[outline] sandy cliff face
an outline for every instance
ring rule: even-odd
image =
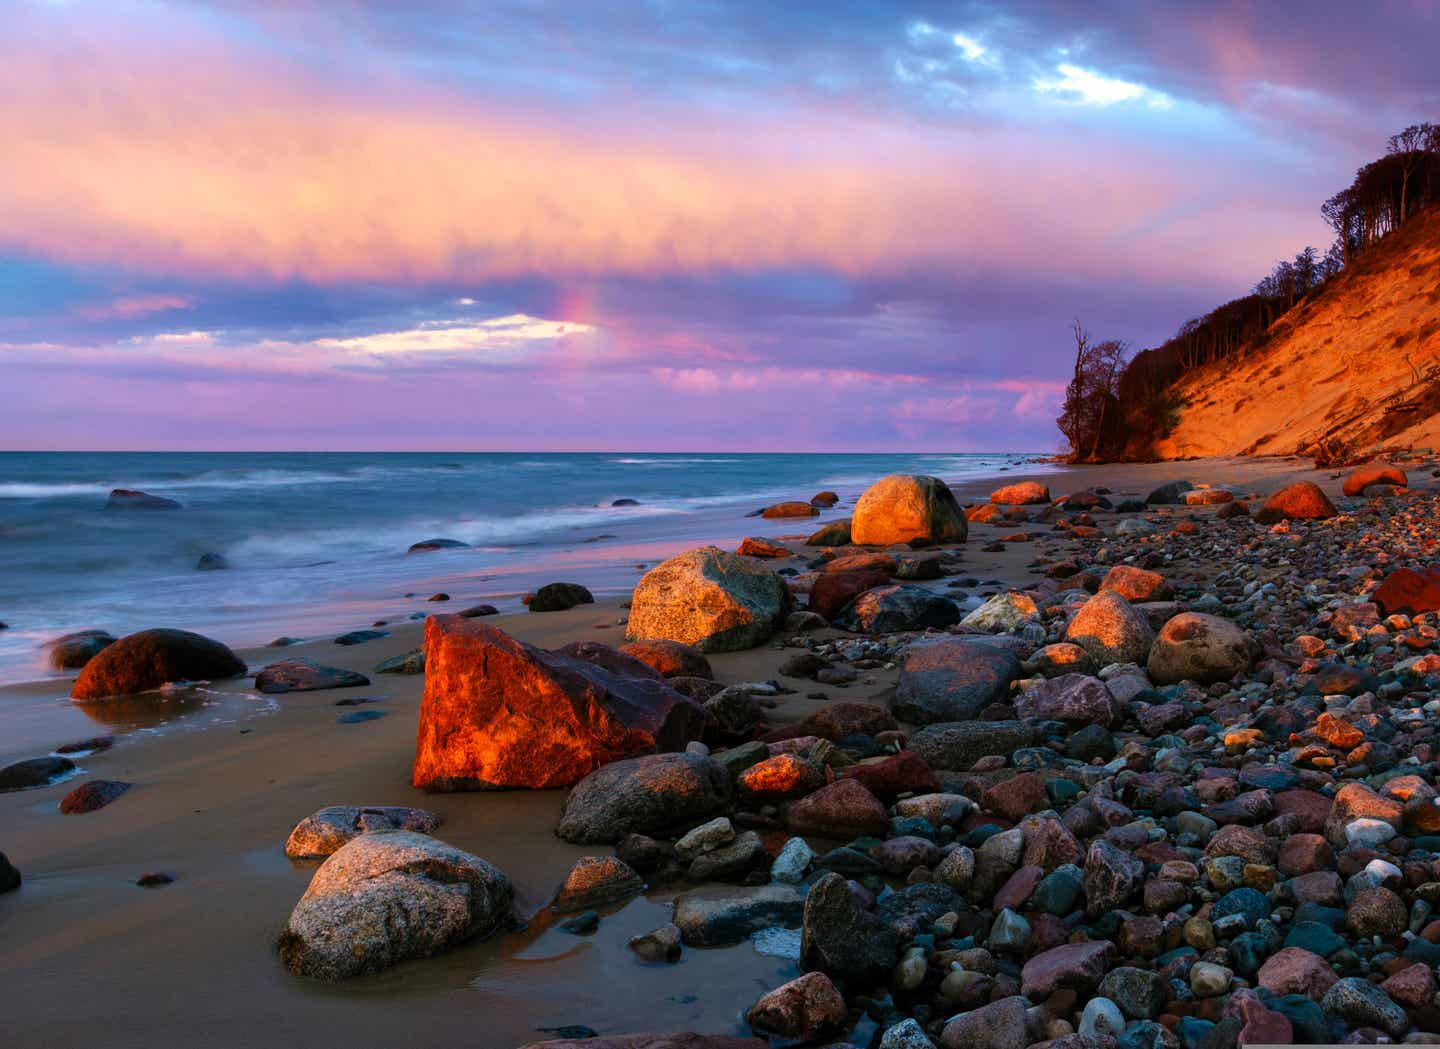
[[[1226,455],[1301,454],[1354,457],[1382,449],[1440,447],[1440,210],[1432,210],[1376,247],[1316,297],[1278,320],[1266,345],[1247,356],[1199,369],[1183,378],[1175,388],[1185,403],[1177,428],[1155,448],[1161,458]]]

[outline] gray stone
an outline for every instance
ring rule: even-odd
[[[261,693],[276,694],[368,686],[370,682],[366,676],[355,671],[323,665],[308,659],[282,661],[268,665],[256,677],[256,687]]]
[[[1396,1003],[1378,986],[1358,976],[1339,979],[1326,993],[1320,1003],[1325,1013],[1339,1018],[1352,1028],[1367,1026],[1379,1028],[1394,1038],[1401,1038],[1410,1026],[1405,1010]]]
[[[381,830],[402,830],[431,834],[442,824],[439,815],[421,809],[398,806],[329,806],[301,820],[290,833],[285,846],[285,854],[292,858],[317,858],[329,856],[358,835]]]
[[[917,725],[972,720],[986,705],[1005,700],[1011,683],[1020,675],[1020,662],[1013,653],[999,646],[957,638],[918,642],[907,647],[891,708],[897,718]]]
[[[879,980],[888,976],[898,961],[899,943],[895,930],[880,917],[864,908],[843,877],[830,872],[812,886],[804,906],[800,965],[803,971],[821,971],[833,977],[864,982]]]
[[[684,943],[693,946],[725,946],[741,942],[755,932],[776,926],[793,928],[801,924],[805,908],[806,893],[797,887],[773,884],[759,887],[706,887],[677,896],[674,901],[673,922],[679,929]]]
[[[689,753],[645,755],[605,765],[579,781],[565,802],[557,832],[562,839],[578,844],[613,843],[627,833],[662,830],[675,825],[703,821],[728,809],[732,796],[732,782],[725,768],[711,757]]]
[[[979,758],[991,755],[1007,756],[1031,743],[1033,739],[1032,728],[1022,721],[1000,721],[994,722],[963,721],[940,723],[923,727],[910,736],[909,747],[933,768],[967,772]]]

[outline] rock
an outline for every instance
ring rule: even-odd
[[[172,683],[229,679],[245,674],[247,667],[226,645],[198,634],[175,629],[151,629],[129,635],[107,646],[84,666],[70,693],[72,700],[98,700],[150,691]]]
[[[758,887],[708,887],[681,894],[674,899],[673,923],[679,928],[684,943],[691,946],[726,946],[741,942],[755,932],[776,927],[793,928],[801,924],[806,905],[806,892],[791,885],[772,884]]]
[[[1432,1004],[1436,991],[1436,981],[1434,972],[1429,965],[1422,963],[1415,963],[1395,973],[1381,983],[1380,987],[1391,999],[1407,1009],[1419,1009]]]
[[[1032,598],[1025,594],[1013,591],[993,596],[978,608],[966,615],[961,622],[964,626],[991,632],[1013,633],[1039,616],[1039,610]]]
[[[768,1049],[767,1043],[761,1039],[699,1034],[693,1032],[628,1034],[607,1036],[597,1036],[587,1028],[584,1033],[576,1037],[563,1037],[559,1039],[528,1043],[519,1049]]]
[[[850,545],[852,541],[850,518],[825,524],[818,529],[806,539],[806,545],[813,546],[839,546]]]
[[[632,951],[644,961],[660,963],[670,963],[678,960],[682,954],[681,930],[673,924],[668,923],[650,932],[633,937],[627,943]]]
[[[596,641],[574,641],[554,650],[554,654],[573,659],[582,660],[619,677],[664,681],[663,676],[646,662],[605,643]]]
[[[61,800],[59,808],[63,814],[83,814],[93,812],[106,806],[127,792],[132,787],[131,783],[108,780],[92,780],[73,789]]]
[[[822,490],[811,497],[810,502],[812,506],[823,508],[829,508],[835,506],[839,501],[839,497],[837,493],[829,490]]]
[[[885,1030],[877,1049],[935,1049],[934,1043],[928,1038],[920,1024],[914,1018],[908,1018]]]
[[[620,651],[646,664],[666,678],[687,677],[713,679],[714,673],[708,660],[701,651],[690,645],[668,640],[643,640],[629,642],[619,647]]]
[[[1024,481],[1002,487],[992,492],[989,498],[990,503],[998,505],[1013,505],[1046,504],[1050,502],[1050,493],[1048,487],[1034,481]]]
[[[1095,917],[1118,908],[1139,890],[1144,877],[1144,863],[1101,838],[1090,845],[1084,865],[1084,887],[1088,915]]]
[[[1010,685],[1020,674],[1020,662],[1013,652],[995,645],[961,639],[942,639],[917,642],[906,649],[891,708],[899,719],[915,724],[971,720],[989,704],[1003,701],[1008,695]]]
[[[787,501],[772,505],[762,510],[760,516],[766,519],[785,519],[817,516],[820,512],[818,507],[814,506],[807,502],[795,501]]]
[[[960,771],[967,771],[982,757],[993,755],[1008,756],[1016,750],[1030,745],[1033,737],[1031,728],[1022,721],[1004,721],[990,722],[976,721],[942,723],[923,727],[910,736],[909,747],[933,768]]]
[[[756,1032],[807,1042],[817,1041],[830,1035],[840,1034],[849,1029],[849,1018],[845,1001],[829,978],[821,972],[808,972],[764,995],[748,1012],[747,1021]]]
[[[1088,599],[1075,615],[1066,630],[1065,639],[1082,647],[1102,666],[1112,663],[1145,663],[1155,635],[1143,613],[1135,608],[1119,594],[1113,591],[1103,590]]]
[[[1060,989],[1073,990],[1082,996],[1092,993],[1097,987],[1115,953],[1114,944],[1104,940],[1062,944],[1039,953],[1026,962],[1021,973],[1021,994],[1032,1000],[1040,1000]]]
[[[537,590],[528,604],[529,612],[564,611],[582,604],[594,604],[594,597],[588,589],[580,585],[572,583],[559,582],[544,585]]]
[[[1323,957],[1297,945],[1284,948],[1266,960],[1259,970],[1257,979],[1259,986],[1276,995],[1300,994],[1319,1001],[1337,980],[1335,973]]]
[[[607,857],[583,857],[575,863],[550,905],[557,914],[588,910],[626,899],[644,890],[644,883],[636,872],[619,858]]]
[[[861,783],[878,798],[887,803],[893,802],[901,794],[925,794],[938,791],[940,787],[939,781],[927,763],[912,751],[903,751],[895,755],[866,761],[838,770],[837,778],[854,779]]]
[[[323,862],[293,912],[277,946],[282,962],[295,974],[330,981],[377,972],[406,959],[430,956],[472,938],[487,936],[512,921],[512,888],[506,876],[486,861],[424,835],[407,831],[384,830],[355,837]]]
[[[173,883],[175,879],[172,875],[164,872],[149,872],[143,874],[136,879],[135,884],[139,887],[146,888],[159,887]]]
[[[965,517],[948,486],[936,477],[897,474],[885,477],[866,490],[857,501],[851,520],[852,541],[857,544],[884,546],[921,540],[931,543],[963,543],[968,535]]]
[[[75,770],[74,762],[58,756],[24,760],[0,769],[0,793],[50,785],[53,781]]]
[[[1030,1003],[1022,996],[1010,996],[953,1017],[945,1024],[939,1040],[943,1049],[1025,1049],[1032,1042],[1027,1023],[1027,1013]]]
[[[770,871],[771,880],[778,883],[797,884],[802,881],[810,864],[815,858],[815,852],[803,838],[793,837],[786,841],[772,863]]]
[[[375,668],[376,673],[387,674],[410,675],[422,674],[425,669],[425,655],[423,649],[415,649],[408,652],[391,657],[380,662]]]
[[[268,665],[256,677],[256,687],[261,693],[276,694],[368,686],[370,682],[366,676],[355,671],[322,665],[310,659],[285,660]]]
[[[823,572],[815,581],[808,596],[809,610],[828,620],[834,620],[855,598],[869,590],[890,585],[890,573],[870,567],[853,571]]]
[[[465,618],[474,618],[499,614],[498,610],[495,606],[488,604],[479,604],[462,610],[457,614]]]
[[[1320,1005],[1325,1013],[1343,1020],[1350,1027],[1376,1027],[1396,1039],[1402,1036],[1411,1027],[1406,1013],[1378,986],[1358,977],[1346,977],[1336,981],[1324,995]]]
[[[703,709],[659,679],[615,674],[586,659],[541,651],[481,622],[452,615],[436,615],[426,621],[426,681],[420,712],[412,784],[426,790],[459,790],[504,787],[548,788],[572,784],[606,763],[656,750],[676,751],[701,734],[706,720]]]
[[[1081,1019],[1077,1033],[1083,1037],[1117,1037],[1125,1030],[1125,1019],[1117,1004],[1104,996],[1093,998],[1087,1002],[1082,1012]]]
[[[625,497],[614,499],[609,505],[615,508],[636,506],[641,505],[639,501],[633,498]]]
[[[1015,701],[1016,712],[1021,718],[1062,721],[1076,726],[1091,725],[1108,726],[1116,719],[1118,704],[1105,684],[1097,678],[1080,674],[1066,674],[1058,677],[1043,680],[1021,692]]]
[[[106,506],[107,510],[131,509],[148,510],[171,510],[182,509],[182,504],[177,501],[136,490],[115,489],[110,492]]]
[[[864,785],[854,778],[836,780],[790,806],[786,818],[789,829],[795,833],[845,838],[868,834],[883,835],[888,825],[888,816],[884,805]]]
[[[366,643],[389,636],[387,631],[372,629],[365,629],[347,632],[333,639],[333,643],[345,647],[350,647]]]
[[[1391,890],[1382,886],[1373,886],[1358,893],[1351,902],[1346,913],[1346,926],[1355,936],[1364,938],[1375,936],[1386,938],[1397,936],[1406,930],[1408,921],[1408,912],[1404,902]]]
[[[1333,518],[1337,511],[1325,493],[1314,482],[1300,481],[1287,486],[1274,493],[1265,503],[1256,518],[1264,525],[1282,520],[1303,520]]]
[[[54,670],[81,669],[96,655],[118,639],[105,630],[85,630],[64,635],[47,644],[50,650],[49,663]]]
[[[1403,488],[1409,484],[1405,471],[1387,462],[1376,461],[1356,468],[1345,478],[1341,489],[1345,496],[1354,497],[1363,495],[1366,488],[1372,485],[1392,485]]]
[[[767,559],[782,559],[794,556],[793,552],[787,548],[764,538],[756,537],[746,537],[741,542],[736,551],[737,555]]]
[[[1113,590],[1130,602],[1170,601],[1174,599],[1174,589],[1160,574],[1128,565],[1116,565],[1108,571],[1101,583],[1100,590]]]
[[[1161,1014],[1171,994],[1168,979],[1153,970],[1121,965],[1107,973],[1097,986],[1099,994],[1114,1003],[1125,1018],[1133,1020],[1153,1019]]]
[[[1394,828],[1398,828],[1403,817],[1403,805],[1398,801],[1380,796],[1371,788],[1361,783],[1350,782],[1341,786],[1335,795],[1333,805],[1324,823],[1324,833],[1327,840],[1337,848],[1345,848],[1349,843],[1346,834],[1347,826],[1362,819],[1377,820]]]
[[[445,549],[462,549],[469,548],[469,544],[457,540],[446,538],[433,538],[412,544],[408,549],[407,553],[430,552]]]
[[[1255,647],[1248,634],[1229,620],[1206,614],[1187,612],[1171,618],[1160,631],[1151,647],[1146,667],[1150,677],[1157,684],[1171,684],[1186,680],[1204,684],[1227,680],[1250,669]]]
[[[298,859],[327,857],[359,835],[384,830],[402,830],[431,835],[441,824],[441,817],[425,810],[400,806],[328,806],[303,819],[292,829],[285,846],[285,855]]]
[[[1194,484],[1187,480],[1177,480],[1163,484],[1152,491],[1146,498],[1146,503],[1152,505],[1179,504],[1184,493],[1193,490]]]
[[[1215,963],[1202,961],[1197,963],[1190,969],[1189,978],[1190,987],[1194,994],[1201,998],[1215,998],[1227,993],[1234,975],[1231,969]]]
[[[1392,572],[1370,596],[1371,600],[1385,616],[1397,614],[1411,616],[1440,610],[1440,568],[1430,567],[1418,571],[1407,568],[1402,568]]]
[[[708,756],[687,753],[650,755],[612,763],[595,770],[578,783],[565,802],[556,834],[574,844],[614,843],[629,832],[648,832],[706,820],[727,810],[732,800],[731,778],[724,766]]]
[[[781,753],[763,760],[743,771],[736,780],[743,799],[758,803],[809,794],[824,785],[825,777],[819,768],[795,754]]]
[[[853,632],[882,633],[950,626],[960,621],[960,609],[952,600],[919,587],[896,585],[870,589],[857,596],[834,620],[836,626]]]
[[[19,889],[23,879],[18,869],[13,866],[4,854],[0,852],[0,894],[10,892]]]
[[[836,978],[864,983],[884,979],[898,962],[899,942],[895,930],[879,917],[865,908],[841,875],[830,872],[813,884],[804,904],[800,966],[805,972],[819,971]]]
[[[206,552],[201,554],[196,564],[196,569],[205,571],[228,570],[233,567],[225,556],[216,552]]]
[[[782,625],[792,606],[791,594],[783,579],[762,565],[712,546],[689,551],[665,562],[646,573],[635,590],[627,630],[628,640],[664,639],[694,645],[702,651],[733,651],[753,647],[763,642]]]

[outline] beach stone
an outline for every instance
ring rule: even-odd
[[[75,764],[67,758],[50,756],[41,758],[23,760],[0,769],[0,793],[46,786],[58,778],[75,770]]]
[[[1181,502],[1183,494],[1194,489],[1194,483],[1187,480],[1177,480],[1163,484],[1151,491],[1145,500],[1147,504],[1156,505],[1177,504]]]
[[[487,936],[512,921],[513,893],[509,879],[486,861],[422,834],[399,830],[382,830],[355,837],[325,860],[291,915],[277,947],[282,961],[294,974],[332,981],[380,971],[402,960],[432,955],[473,938]]]
[[[825,778],[819,768],[795,754],[783,753],[765,759],[746,769],[736,778],[742,798],[752,801],[775,800],[809,794],[825,784]]]
[[[1440,610],[1440,568],[1430,567],[1418,571],[1408,568],[1402,568],[1392,572],[1370,596],[1370,599],[1385,616],[1400,614],[1411,616]]]
[[[387,631],[372,629],[366,629],[348,632],[333,639],[333,643],[346,647],[363,644],[389,636]]]
[[[868,488],[857,501],[851,520],[851,534],[854,544],[885,546],[921,540],[932,543],[964,543],[967,537],[966,520],[952,492],[943,481],[931,476],[895,474],[885,477]]]
[[[1108,998],[1100,996],[1089,1000],[1083,1008],[1077,1033],[1083,1037],[1114,1038],[1125,1030],[1125,1019],[1118,1006]]]
[[[1015,701],[1016,712],[1021,718],[1062,721],[1075,725],[1110,725],[1116,716],[1118,704],[1104,682],[1095,677],[1079,674],[1068,674],[1043,680],[1019,693]]]
[[[433,538],[415,543],[408,548],[407,553],[412,553],[430,552],[445,549],[469,549],[469,544],[457,540],[446,538]]]
[[[136,490],[115,489],[110,492],[106,505],[106,510],[174,510],[183,508],[181,503],[175,500]]]
[[[426,790],[463,790],[502,787],[548,788],[569,785],[609,762],[654,750],[677,751],[702,733],[706,722],[704,709],[657,678],[616,674],[589,660],[534,648],[482,622],[453,615],[436,615],[426,621],[426,680],[420,711],[412,784]]]
[[[1387,937],[1397,936],[1408,927],[1408,911],[1403,901],[1391,890],[1382,886],[1373,886],[1358,893],[1351,902],[1346,912],[1346,926],[1355,936],[1364,937],[1376,936]]]
[[[375,668],[375,673],[406,675],[415,675],[424,673],[425,665],[425,657],[423,649],[415,649],[408,652],[397,655],[381,661]]]
[[[794,833],[844,838],[869,834],[883,836],[888,826],[888,816],[884,804],[860,782],[852,777],[830,783],[791,805],[786,814],[787,827]]]
[[[797,884],[802,881],[809,866],[815,859],[816,853],[802,837],[792,837],[786,841],[775,858],[770,869],[771,880],[778,883]]]
[[[645,886],[639,875],[619,858],[609,856],[581,857],[577,860],[551,903],[551,907],[557,914],[588,910],[626,899],[643,891]]]
[[[851,524],[850,518],[824,524],[806,539],[806,545],[813,546],[841,546],[850,545],[852,541]]]
[[[813,1042],[849,1029],[849,1017],[845,1001],[829,978],[822,972],[808,972],[765,994],[748,1012],[747,1021],[756,1032],[807,1042]]]
[[[995,755],[1008,756],[1017,750],[1030,745],[1033,739],[1033,730],[1024,721],[993,721],[948,722],[923,727],[910,736],[909,747],[932,768],[968,772],[981,757]]]
[[[1190,988],[1198,998],[1216,998],[1228,992],[1234,974],[1232,970],[1216,963],[1202,961],[1197,963],[1190,969],[1189,978]]]
[[[89,701],[150,691],[171,683],[235,678],[246,673],[246,665],[226,645],[198,634],[175,629],[151,629],[129,635],[107,646],[84,666],[70,693],[72,699]]]
[[[766,559],[782,559],[794,556],[793,552],[782,545],[760,537],[745,537],[737,548],[736,553],[741,556],[754,557]]]
[[[735,837],[731,843],[696,856],[685,873],[691,881],[729,880],[736,881],[745,879],[751,872],[763,869],[769,861],[769,855],[758,833],[752,830],[746,830]]]
[[[878,1045],[878,1049],[936,1049],[935,1045],[926,1035],[922,1026],[914,1018],[907,1018],[886,1029]]]
[[[1266,960],[1259,970],[1257,978],[1259,986],[1276,995],[1300,994],[1319,1001],[1336,981],[1337,976],[1322,956],[1297,946],[1287,946]]]
[[[691,753],[650,755],[614,762],[592,772],[578,783],[566,800],[556,832],[562,839],[575,844],[614,843],[629,832],[647,833],[685,824],[703,822],[728,810],[732,800],[731,778],[725,767],[709,757]]]
[[[633,937],[627,943],[632,951],[644,961],[670,963],[678,960],[682,952],[681,930],[671,922],[647,933]]]
[[[1034,672],[1046,677],[1054,677],[1069,673],[1093,674],[1098,668],[1088,653],[1078,645],[1068,642],[1059,642],[1042,647],[1030,659],[1028,665],[1034,668]]]
[[[544,585],[537,590],[528,604],[528,611],[536,612],[564,611],[582,604],[594,604],[593,594],[585,587],[575,583],[558,582]]]
[[[1377,461],[1360,466],[1351,471],[1343,481],[1342,492],[1345,496],[1356,497],[1364,494],[1365,489],[1373,485],[1393,485],[1401,488],[1408,486],[1408,479],[1404,470],[1387,462]]]
[[[1330,518],[1336,515],[1335,507],[1319,486],[1310,481],[1299,481],[1282,488],[1269,497],[1264,504],[1256,519],[1266,525],[1281,520],[1305,520]]]
[[[1010,685],[1021,673],[1020,661],[1014,653],[997,645],[961,639],[919,641],[906,649],[891,707],[897,718],[919,725],[972,719],[989,704],[1002,701],[1007,697]]]
[[[1398,1005],[1378,986],[1358,977],[1346,977],[1337,980],[1321,999],[1321,1006],[1325,1013],[1338,1018],[1351,1028],[1375,1027],[1394,1038],[1399,1038],[1410,1028],[1409,1020],[1404,1010]]]
[[[828,490],[822,490],[811,497],[810,502],[812,506],[823,508],[829,508],[835,506],[839,501],[839,496],[836,492]]]
[[[196,563],[196,569],[203,571],[230,570],[232,566],[228,559],[222,554],[215,552],[203,552]]]
[[[586,640],[570,642],[554,650],[556,655],[582,660],[621,677],[664,681],[663,676],[648,664],[613,646],[597,641]]]
[[[1143,602],[1170,601],[1174,599],[1174,588],[1158,573],[1128,565],[1116,565],[1109,570],[1101,582],[1100,589],[1114,591],[1132,603]]]
[[[0,852],[0,894],[10,892],[19,889],[23,880],[19,870],[15,868],[4,854]]]
[[[292,858],[322,858],[330,855],[359,835],[380,830],[402,830],[431,835],[443,822],[439,816],[426,810],[401,806],[328,806],[304,818],[292,829],[285,846],[285,854]]]
[[[795,928],[801,924],[806,905],[806,892],[799,887],[783,884],[771,884],[757,887],[706,887],[681,894],[673,902],[673,924],[680,929],[683,942],[690,946],[727,946],[742,942],[755,932],[776,927]]]
[[[1025,1049],[1032,1042],[1027,1023],[1027,1012],[1030,1004],[1024,996],[1009,996],[953,1017],[943,1027],[940,1038],[941,1049]]]
[[[1157,684],[1172,684],[1188,679],[1203,684],[1227,680],[1250,669],[1254,645],[1248,634],[1229,620],[1207,614],[1187,612],[1171,618],[1160,631],[1151,647],[1146,667],[1149,677]]]
[[[967,614],[961,621],[964,626],[990,632],[1014,633],[1039,616],[1039,608],[1030,596],[1016,591],[994,595],[978,608]]]
[[[808,597],[808,609],[828,621],[835,619],[855,598],[869,590],[890,585],[890,574],[882,570],[872,568],[837,572],[822,572],[811,587]]]
[[[1035,481],[1022,481],[993,490],[989,497],[990,504],[1005,506],[1015,506],[1037,504],[1045,504],[1050,502],[1050,492],[1047,486]]]
[[[646,573],[635,590],[627,626],[627,640],[661,639],[690,644],[705,652],[744,650],[762,644],[782,625],[792,608],[792,596],[782,577],[754,561],[712,546],[689,551],[668,560]]]
[[[1084,890],[1087,903],[1087,912],[1093,917],[1117,908],[1139,890],[1144,877],[1144,864],[1104,839],[1092,843],[1087,852],[1084,867]]]
[[[93,812],[106,806],[127,792],[132,787],[131,783],[108,780],[93,780],[76,787],[61,800],[59,807],[63,814],[81,814]]]
[[[854,632],[873,633],[887,633],[953,625],[961,620],[960,608],[950,599],[920,587],[900,585],[892,585],[869,589],[859,594],[833,621],[837,627]]]
[[[1145,665],[1155,635],[1143,613],[1135,608],[1119,594],[1113,591],[1100,591],[1086,601],[1072,619],[1065,632],[1065,640],[1080,645],[1102,666],[1112,663],[1131,663]]]
[[[803,971],[820,971],[836,978],[861,982],[878,981],[889,975],[898,961],[899,941],[895,930],[881,918],[865,908],[842,876],[829,872],[812,885],[804,903],[800,965]]]
[[[808,502],[794,501],[785,501],[765,508],[760,515],[763,519],[785,519],[818,516],[819,508]]]
[[[884,758],[868,760],[837,770],[837,778],[854,779],[860,782],[878,798],[887,803],[893,802],[901,794],[922,794],[939,791],[940,783],[930,766],[912,751],[907,750]]]
[[[702,652],[693,646],[674,641],[659,639],[628,642],[618,647],[620,651],[646,664],[666,678],[687,677],[713,679],[714,675],[711,665]]]
[[[1403,806],[1399,801],[1383,797],[1363,783],[1350,782],[1341,786],[1334,796],[1333,803],[1324,825],[1325,838],[1336,848],[1344,848],[1350,844],[1346,831],[1349,825],[1361,819],[1376,820],[1397,829],[1403,817]],[[1394,835],[1392,831],[1385,840]]]
[[[478,604],[462,610],[456,614],[466,618],[475,618],[500,614],[495,606],[488,604]]]
[[[1115,1004],[1124,1017],[1131,1020],[1152,1019],[1160,1015],[1171,994],[1168,980],[1156,971],[1130,966],[1120,966],[1108,972],[1098,985],[1098,993]]]
[[[1159,531],[1155,524],[1141,518],[1128,518],[1119,522],[1115,527],[1115,536],[1130,538],[1155,535]]]
[[[1382,982],[1380,988],[1394,1001],[1407,1009],[1420,1009],[1432,1004],[1436,991],[1436,978],[1431,966],[1423,963],[1415,963],[1395,973]]]
[[[1036,1001],[1043,999],[1061,989],[1072,990],[1083,996],[1094,992],[1115,954],[1115,945],[1106,939],[1062,944],[1035,955],[1026,962],[1021,973],[1021,992],[1026,998]]]
[[[268,665],[256,676],[256,689],[265,694],[277,694],[367,686],[371,683],[365,675],[354,671],[323,665],[307,658],[283,661]]]
[[[64,635],[48,643],[49,651],[49,664],[53,669],[62,670],[83,668],[94,656],[118,639],[105,630],[85,630]]]

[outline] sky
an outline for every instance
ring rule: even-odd
[[[1160,344],[1186,319],[1247,291],[1278,259],[1331,239],[1318,208],[1403,125],[1440,117],[1440,0],[1351,2],[973,3],[495,0],[219,0],[191,3],[0,0],[0,449],[1054,451],[1072,321],[1138,348]]]

